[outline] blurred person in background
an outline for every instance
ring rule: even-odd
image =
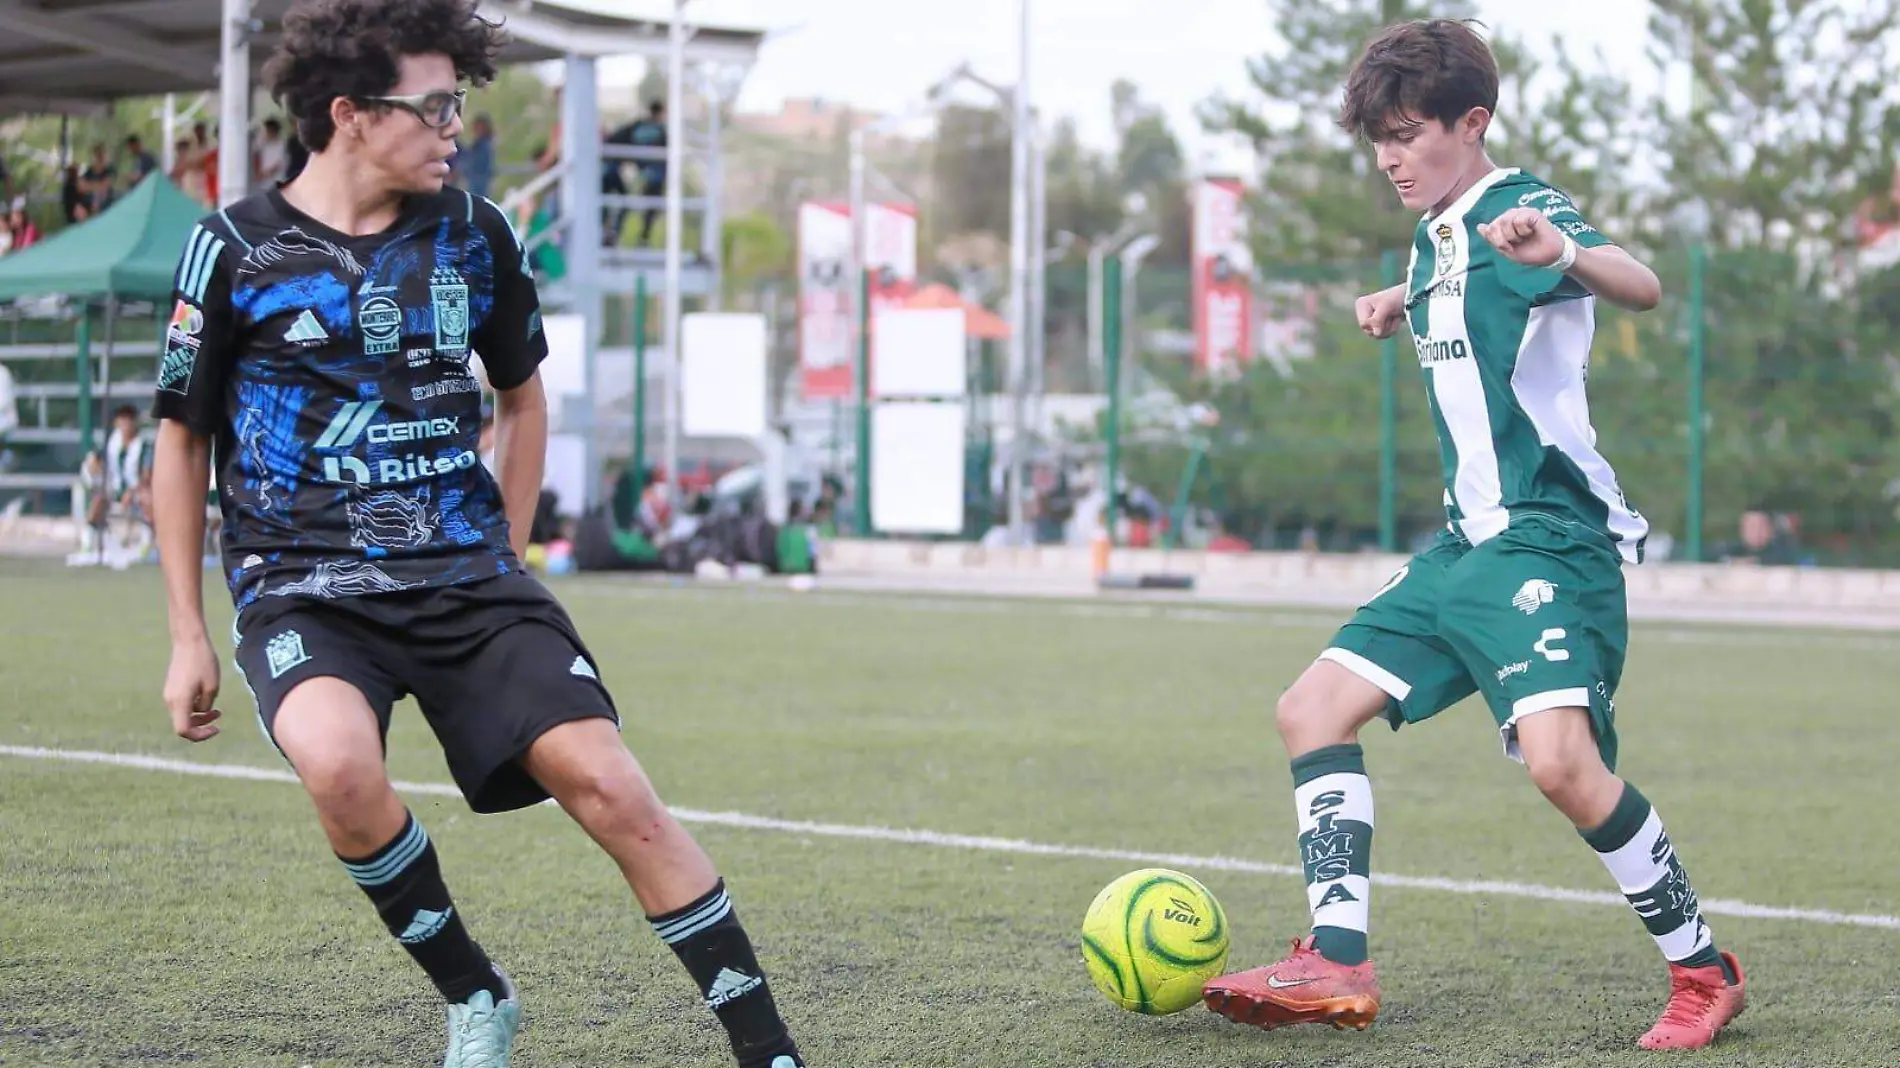
[[[135,186],[150,174],[158,170],[161,164],[156,156],[144,147],[141,137],[135,133],[127,137],[123,144],[123,151],[127,161],[126,167],[128,188]]]
[[[37,225],[27,213],[24,196],[15,200],[7,217],[5,229],[11,244],[11,250],[17,252],[31,247],[39,242],[42,236]]]
[[[454,163],[458,184],[472,194],[482,197],[489,197],[496,174],[496,137],[492,119],[486,115],[477,115],[471,127],[473,137],[455,158]]]
[[[259,189],[266,189],[287,178],[289,162],[288,145],[284,136],[283,123],[275,117],[264,120],[253,151],[252,170],[253,185]]]
[[[169,177],[185,194],[202,205],[209,207],[210,201],[205,180],[203,150],[191,137],[183,137],[174,142],[174,161]]]
[[[106,146],[102,144],[94,144],[91,155],[91,162],[82,173],[79,180],[80,191],[86,202],[91,215],[95,216],[106,209],[114,201],[117,170],[110,160]]]

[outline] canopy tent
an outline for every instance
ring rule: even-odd
[[[105,347],[101,375],[108,384],[119,302],[126,300],[162,302],[171,295],[178,259],[193,227],[206,211],[163,176],[153,174],[99,216],[19,253],[0,259],[0,302],[41,295],[63,295],[80,301],[76,346],[80,442],[86,450],[92,449],[94,426],[91,302],[103,298],[105,306]],[[111,402],[109,387],[100,404]]]
[[[994,313],[973,302],[965,300],[953,289],[940,283],[933,283],[920,289],[903,301],[904,306],[911,309],[962,309],[966,317],[966,335],[979,340],[990,341],[1006,339],[1009,335],[1009,324]]]
[[[170,295],[178,258],[193,226],[207,212],[166,178],[155,174],[145,179],[98,217],[67,229],[24,251],[0,259],[0,301],[55,294],[78,298],[111,297],[122,299],[162,301]]]

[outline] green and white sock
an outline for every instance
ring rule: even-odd
[[[1316,951],[1333,962],[1353,966],[1368,960],[1367,939],[1370,889],[1369,872],[1374,819],[1371,786],[1365,771],[1363,750],[1357,743],[1325,747],[1295,758],[1291,763],[1300,831],[1299,842],[1313,924]]]
[[[1701,916],[1697,894],[1657,814],[1645,797],[1633,785],[1627,784],[1611,816],[1598,828],[1581,832],[1586,842],[1594,849],[1669,962],[1689,967],[1721,966],[1729,983],[1736,981],[1716,949],[1710,928]]]

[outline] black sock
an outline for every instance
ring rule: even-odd
[[[485,988],[499,1001],[505,993],[489,959],[468,935],[460,917],[455,913],[433,845],[412,814],[397,838],[365,859],[353,860],[339,856],[349,874],[368,895],[388,928],[451,1004],[460,1003]]]
[[[687,906],[660,916],[647,917],[658,935],[673,949],[704,995],[706,1003],[726,1029],[740,1068],[802,1068],[803,1063],[778,1011],[748,937],[720,880],[710,891]]]

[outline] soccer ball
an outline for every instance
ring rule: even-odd
[[[1120,1008],[1153,1016],[1180,1012],[1200,1000],[1203,983],[1223,972],[1230,944],[1225,915],[1217,900],[1202,884],[1183,873],[1152,867],[1127,873],[1106,886],[1090,905],[1082,925],[1083,959],[1094,985]]]

